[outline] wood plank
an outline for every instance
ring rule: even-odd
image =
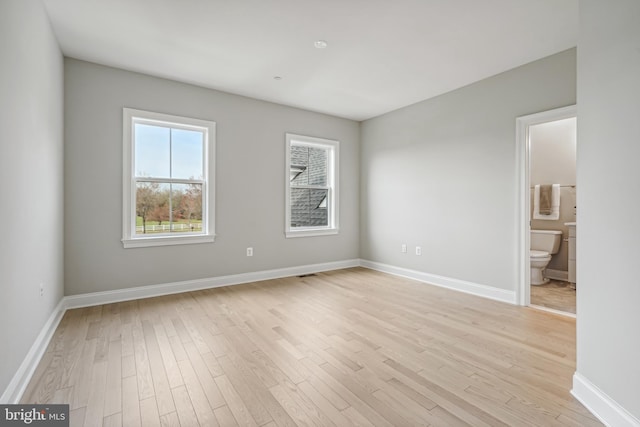
[[[103,422],[105,399],[107,372],[108,365],[107,360],[93,363],[91,382],[85,416],[85,426],[101,426]]]
[[[187,359],[183,361],[179,362],[179,367],[184,379],[184,384],[188,393],[197,418],[200,425],[218,426],[212,407],[191,364]]]
[[[218,359],[225,372],[225,376],[231,383],[233,387],[242,398],[243,401],[250,413],[252,417],[259,426],[267,423],[273,419],[264,404],[265,399],[260,399],[259,394],[261,390],[266,391],[263,385],[251,374],[247,374],[247,367],[239,367],[239,360],[234,365],[228,354]]]
[[[170,389],[183,384],[183,381],[178,364],[169,340],[163,325],[159,323],[153,325],[158,346],[161,354]]]
[[[122,413],[119,412],[114,414],[104,417],[103,423],[103,427],[121,427],[123,426],[122,421]]]
[[[133,343],[136,362],[136,378],[138,382],[138,387],[139,399],[142,400],[155,396],[155,391],[153,387],[153,380],[144,336],[141,325],[134,324],[132,327]]]
[[[134,427],[141,427],[141,419],[140,408],[137,385],[137,380],[135,376],[130,376],[122,379],[122,396],[123,400],[122,407],[122,411],[123,425]]]
[[[349,424],[355,427],[376,427],[371,422],[356,410],[352,407],[349,407],[342,411],[343,416],[349,420]]]
[[[235,418],[228,407],[228,406],[224,405],[215,409],[214,412],[220,426],[227,427],[233,427],[238,426],[237,422]]]
[[[69,423],[70,427],[80,427],[84,426],[84,422],[86,407],[81,407],[83,408],[73,409],[75,410],[70,410],[69,417]]]
[[[181,426],[197,426],[198,424],[197,418],[189,396],[185,386],[180,386],[172,389],[172,393],[179,421]]]
[[[143,320],[142,323],[144,337],[151,374],[155,396],[159,414],[162,415],[172,412],[176,410],[165,368],[153,326],[148,320]]]
[[[107,372],[104,411],[104,417],[122,412],[122,365],[121,344],[121,340],[109,341],[109,350],[107,364]],[[120,415],[120,420],[122,419]]]
[[[317,417],[317,409],[314,409],[313,414],[305,410],[305,405],[300,406],[299,402],[292,398],[283,385],[277,385],[269,389],[273,396],[279,403],[298,426],[313,426],[324,427],[315,420]]]
[[[124,378],[137,375],[136,374],[135,359],[135,355],[128,355],[122,357],[121,364],[121,372],[122,378]]]
[[[390,384],[401,392],[407,397],[411,399],[423,407],[430,410],[437,406],[434,402],[419,392],[406,385],[397,379],[393,378],[387,382]]]
[[[240,395],[236,391],[226,375],[222,375],[215,378],[215,381],[223,396],[230,410],[239,424],[246,426],[256,426],[258,425],[253,418]]]
[[[303,381],[296,386],[308,399],[311,402],[319,409],[319,413],[325,416],[334,424],[339,427],[350,424],[349,420],[328,400],[317,390],[312,385],[305,381]]]
[[[140,401],[140,415],[141,425],[145,427],[151,427],[160,426],[160,418],[157,403],[155,397],[151,397]]]
[[[188,343],[184,345],[189,359],[179,362],[180,368],[184,378],[185,372],[198,380],[203,389],[209,404],[212,409],[225,405],[225,401],[216,384],[210,372],[196,347],[193,343]]]
[[[94,339],[87,341],[83,341],[82,346],[82,350],[79,363],[71,374],[70,384],[74,386],[74,391],[70,408],[71,410],[87,406],[89,391],[91,387],[91,374],[93,365],[93,361],[95,352],[96,340]]]
[[[173,413],[166,414],[160,417],[161,426],[164,427],[181,427],[180,421],[177,412],[171,412]]]

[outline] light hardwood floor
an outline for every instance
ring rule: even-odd
[[[531,293],[530,300],[531,304],[556,310],[574,314],[576,313],[576,289],[575,285],[565,281],[553,280],[543,285],[531,286]]]
[[[575,323],[573,319],[475,297],[360,268],[316,274],[309,277],[281,279],[67,311],[24,396],[24,403],[70,403],[72,426],[283,426],[523,426],[601,426],[569,393],[575,365]]]

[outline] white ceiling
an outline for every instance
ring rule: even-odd
[[[324,0],[320,1],[296,0],[43,0],[63,52],[67,56],[292,106],[357,120],[363,120],[452,90],[577,45],[578,0]],[[313,42],[320,39],[328,41],[328,49],[316,49]]]

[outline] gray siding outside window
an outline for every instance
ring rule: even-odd
[[[291,144],[290,151],[291,159],[290,174],[291,196],[291,227],[310,227],[329,226],[329,221],[327,205],[328,188],[308,188],[309,186],[316,187],[326,187],[328,179],[328,151],[325,149]]]

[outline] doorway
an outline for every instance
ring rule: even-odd
[[[532,302],[532,291],[530,267],[530,234],[532,227],[532,197],[534,186],[538,184],[550,184],[540,178],[540,173],[535,176],[535,182],[531,179],[532,167],[532,136],[539,134],[541,129],[552,129],[556,126],[552,122],[558,122],[576,118],[577,112],[576,105],[518,117],[516,123],[517,131],[516,144],[518,184],[518,225],[517,238],[518,254],[517,281],[518,285],[516,289],[518,304],[526,306],[536,306]],[[558,191],[565,197],[559,205],[563,212],[562,218],[552,221],[535,221],[536,228],[551,229],[558,229],[563,232],[561,246],[562,253],[555,255],[551,262],[548,276],[551,276],[552,283],[544,288],[550,289],[551,296],[560,297],[567,291],[574,292],[568,280],[567,264],[568,236],[568,230],[565,222],[575,221],[575,192],[576,188],[574,175],[574,180],[554,177],[548,179],[566,182],[557,182],[559,186]],[[561,303],[558,310],[553,308],[553,304],[549,304],[548,310],[574,316],[575,314],[567,313]],[[534,300],[547,291],[535,286],[535,293]]]

